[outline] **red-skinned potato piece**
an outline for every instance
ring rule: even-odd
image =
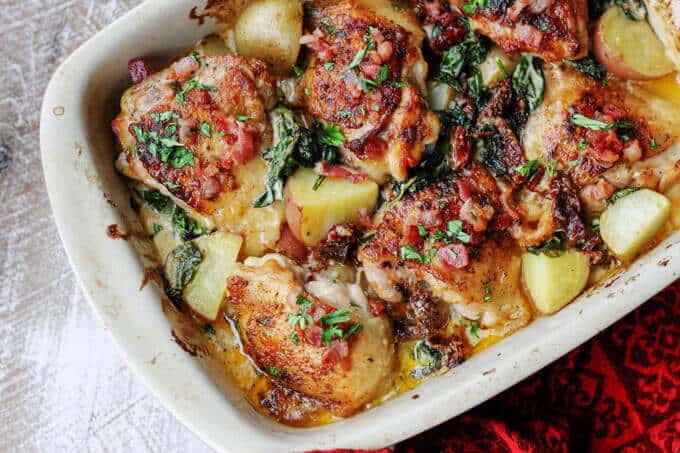
[[[659,78],[673,72],[674,66],[666,56],[664,47],[646,20],[638,21],[627,18],[619,6],[612,6],[600,18],[595,29],[593,40],[593,49],[597,58],[604,67],[615,76],[627,80],[647,80]]]
[[[368,180],[353,182],[345,178],[325,177],[322,183],[318,185],[318,176],[310,169],[301,169],[288,179],[285,191],[285,210],[287,222],[293,235],[307,246],[313,246],[326,236],[330,228],[334,225],[358,221],[362,213],[371,213],[377,201],[379,188],[375,182]]]

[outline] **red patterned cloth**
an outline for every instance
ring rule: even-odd
[[[551,365],[489,401],[456,418],[404,442],[391,449],[380,450],[376,453],[444,452],[448,453],[603,452],[640,453],[645,452],[680,453],[680,280],[613,326]]]

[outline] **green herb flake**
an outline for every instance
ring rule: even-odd
[[[236,120],[243,122],[247,121],[251,119],[251,117],[247,115],[238,114],[234,115],[234,116]]]
[[[477,339],[479,339],[479,324],[477,321],[473,321],[468,324],[467,329],[470,335]]]
[[[606,205],[608,206],[613,205],[616,201],[642,189],[638,187],[629,187],[617,191],[606,201]]]
[[[299,336],[295,333],[291,333],[289,337],[293,344],[298,345],[300,341],[299,338]]]
[[[347,68],[348,70],[358,66],[362,61],[366,54],[369,49],[368,45],[359,50],[352,60]]]
[[[529,178],[527,179],[531,180],[535,176],[539,168],[538,163],[538,159],[528,160],[525,164],[515,167],[514,171],[518,173],[523,177]]]
[[[329,61],[324,64],[324,69],[328,71],[332,71],[335,67],[335,63],[333,61]]]
[[[422,225],[418,225],[417,227],[419,236],[424,238],[428,236],[429,233],[428,232],[426,228]]]
[[[272,366],[268,366],[267,369],[267,373],[274,377],[279,377],[281,373],[280,372],[276,367]]]
[[[381,84],[387,80],[389,76],[389,69],[390,69],[388,65],[384,64],[385,65],[382,65],[378,73],[378,75],[377,80],[379,84]]]
[[[200,131],[202,135],[208,138],[211,138],[210,124],[206,122],[201,122],[199,128]]]

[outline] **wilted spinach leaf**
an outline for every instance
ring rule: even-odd
[[[169,285],[173,290],[180,291],[186,287],[193,278],[203,258],[200,251],[196,245],[189,242],[177,246],[167,257],[164,271]]]
[[[171,220],[175,233],[182,241],[186,241],[202,235],[206,233],[206,228],[197,220],[189,216],[182,208],[175,206],[173,212]]]
[[[564,59],[565,62],[587,76],[595,80],[602,82],[608,78],[608,74],[606,70],[592,54],[590,54],[583,58],[578,60],[574,60]]]
[[[489,126],[490,134],[483,136],[476,140],[475,145],[477,154],[482,162],[491,173],[497,177],[507,175],[508,171],[504,158],[504,148],[503,143],[495,127]]]
[[[420,364],[412,370],[411,375],[416,379],[421,380],[431,375],[441,367],[442,357],[442,353],[424,340],[419,340],[414,347],[413,354],[414,359]]]
[[[512,75],[512,85],[514,90],[526,103],[529,113],[533,112],[542,102],[545,89],[545,84],[542,70],[538,59],[532,55],[524,53],[522,56]]]

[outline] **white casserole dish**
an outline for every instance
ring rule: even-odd
[[[109,239],[106,226],[116,223],[125,229],[125,216],[131,217],[127,187],[114,169],[114,139],[109,124],[116,112],[120,95],[128,84],[127,61],[136,56],[171,56],[177,54],[211,31],[211,23],[200,27],[187,16],[195,1],[183,0],[147,1],[96,35],[71,55],[55,73],[46,91],[42,108],[40,137],[44,172],[54,216],[70,261],[89,301],[115,339],[131,367],[171,412],[210,445],[220,451],[251,452],[296,451],[337,448],[375,448],[389,445],[434,426],[486,400],[548,364],[618,320],[678,277],[680,270],[680,232],[675,233],[629,269],[592,290],[555,315],[538,319],[526,328],[487,349],[450,372],[384,404],[350,418],[323,427],[300,429],[282,426],[256,413],[235,387],[224,396],[196,360],[173,342],[169,324],[162,313],[159,290],[151,284],[139,291],[144,269],[135,249],[126,241]]]

